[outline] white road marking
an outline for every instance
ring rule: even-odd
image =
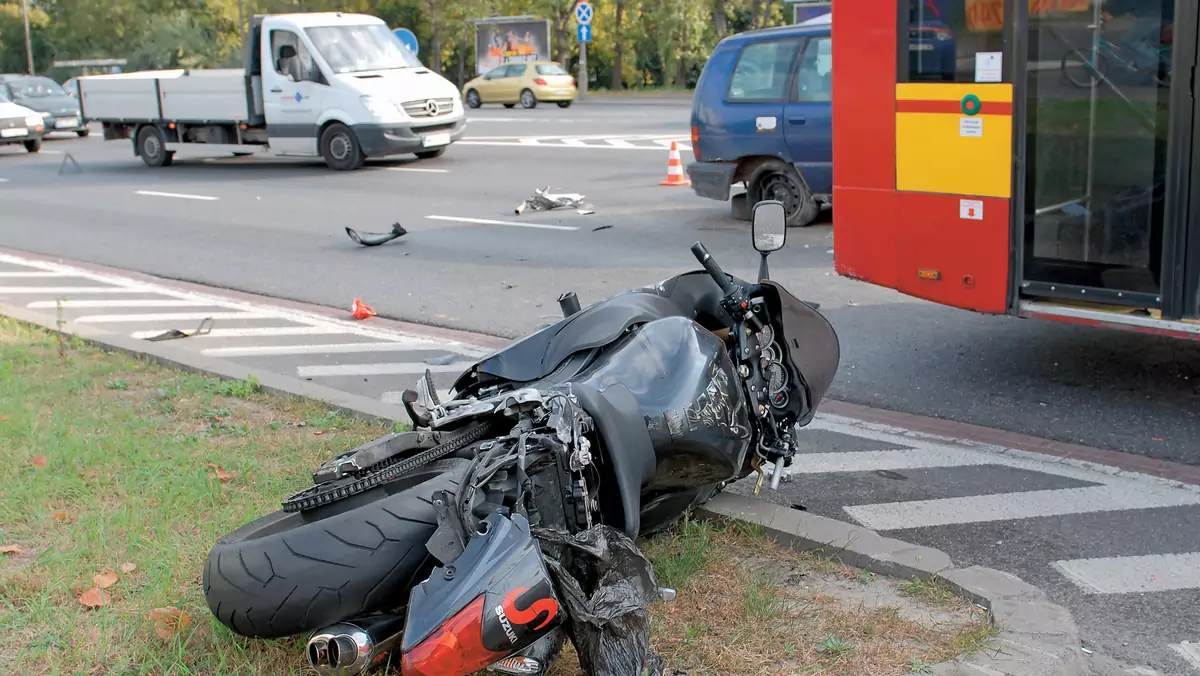
[[[524,145],[539,145],[539,139],[535,138],[521,138],[518,142]]]
[[[393,363],[342,364],[297,366],[297,376],[304,378],[346,376],[379,375],[416,375],[423,374],[428,369],[431,373],[448,372],[460,373],[468,368],[471,364],[468,360],[458,363],[439,365],[433,365],[420,362]]]
[[[353,331],[330,326],[289,326],[285,327],[214,328],[208,333],[201,335],[191,336],[190,339],[206,338],[257,338],[291,336],[330,335],[340,335],[353,334]],[[135,339],[144,339],[162,334],[172,329],[165,329],[145,330],[133,332],[129,335]]]
[[[133,192],[139,195],[193,200],[206,201],[218,201],[220,197],[201,195],[141,190],[137,190]]]
[[[1156,491],[1149,487],[1131,483],[1126,485],[1108,485],[1093,487],[1032,491],[941,499],[848,506],[842,509],[863,526],[876,530],[907,529],[969,523],[976,523],[1066,515],[1195,505],[1200,504],[1200,496],[1184,491]]]
[[[619,148],[631,149],[637,147],[624,140],[620,139],[605,139],[605,142],[610,145]]]
[[[5,183],[9,182],[10,179],[6,178],[0,178],[0,183]]]
[[[77,286],[54,287],[50,286],[16,287],[7,287],[0,287],[0,294],[64,294],[68,295],[81,294],[114,293],[118,294],[131,293],[151,293],[147,289],[139,287]]]
[[[561,141],[564,145],[570,146],[581,147],[586,147],[587,145],[582,139],[576,138],[568,138]]]
[[[1055,561],[1052,566],[1084,591],[1091,594],[1114,594],[1158,592],[1200,588],[1200,552],[1193,553],[1120,557],[1108,557]]]
[[[431,340],[412,340],[397,342],[372,342],[324,344],[257,346],[210,348],[202,350],[202,355],[217,357],[263,356],[314,354],[332,354],[374,352],[396,352],[430,350],[442,350],[440,344]]]
[[[1171,644],[1169,647],[1177,653],[1195,669],[1200,670],[1200,643],[1184,641],[1179,644]]]
[[[660,145],[637,145],[615,138],[616,144],[592,144],[582,143],[576,144],[572,143],[540,141],[536,143],[526,143],[522,140],[504,141],[481,141],[464,139],[457,142],[458,145],[510,147],[566,148],[605,149],[654,151],[661,152],[664,148]],[[678,148],[683,149],[691,149],[690,145],[679,143]]]
[[[72,320],[77,323],[133,323],[167,321],[200,321],[205,319],[220,320],[242,320],[275,318],[269,313],[242,312],[223,312],[161,313],[121,314],[86,315]]]
[[[391,329],[378,329],[358,321],[333,318],[327,315],[280,306],[245,302],[223,296],[181,290],[161,285],[146,283],[121,276],[93,271],[58,263],[31,259],[0,253],[0,263],[8,264],[42,270],[66,273],[70,276],[110,285],[93,288],[92,293],[129,293],[150,294],[185,300],[201,301],[208,306],[266,314],[277,319],[302,325],[291,327],[253,327],[230,329],[213,329],[211,333],[203,336],[193,336],[189,340],[206,338],[336,334],[353,335],[391,342],[403,338],[423,338]],[[489,354],[495,350],[461,341],[438,338],[440,349],[465,355],[482,356]],[[132,334],[138,338],[152,337],[171,329],[159,329],[155,331],[143,331]],[[31,288],[37,293],[47,287],[15,287],[24,292]],[[69,295],[78,292],[79,287],[66,287],[65,292]]]
[[[41,271],[4,271],[0,273],[0,278],[46,278],[69,277],[66,273]]]
[[[211,305],[201,301],[170,299],[138,299],[134,300],[74,300],[52,301],[36,301],[29,303],[26,307],[30,309],[50,309],[57,308],[60,304],[64,309],[105,308],[141,308],[164,307],[203,307]]]
[[[447,221],[489,225],[499,225],[506,226],[567,231],[575,231],[579,228],[572,226],[565,226],[545,224],[529,223],[473,218],[446,216],[430,215],[425,219],[434,220]]]
[[[838,472],[859,472],[881,470],[895,470],[971,466],[989,464],[991,459],[980,453],[964,449],[941,448],[931,449],[926,448],[880,451],[810,453],[798,455],[787,473],[806,474],[818,474]]]
[[[381,168],[388,171],[403,172],[426,173],[449,173],[449,170],[445,169],[410,167],[383,167]]]

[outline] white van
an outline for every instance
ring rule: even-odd
[[[358,170],[366,158],[412,153],[421,158],[438,157],[465,132],[466,122],[461,97],[455,85],[422,65],[378,17],[346,13],[305,13],[254,16],[251,23],[244,69],[167,70],[81,77],[78,84],[83,119],[103,123],[104,139],[133,139],[134,153],[153,168],[171,164],[176,151],[192,148],[206,153],[260,154],[323,158],[332,170]]]

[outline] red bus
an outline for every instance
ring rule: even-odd
[[[1200,146],[1194,139],[1200,116],[1192,91],[1200,11],[1192,0],[871,0],[833,1],[835,263],[837,273],[952,307],[1200,339]]]

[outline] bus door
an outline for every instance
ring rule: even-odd
[[[1195,0],[1033,0],[1015,9],[1023,46],[1017,82],[1024,125],[1016,146],[1019,174],[1013,224],[1017,268],[1010,311],[1019,312],[1029,303],[1100,308],[1169,319],[1197,316],[1197,290],[1200,277],[1200,233],[1190,224],[1200,224],[1191,195],[1196,192],[1191,168],[1197,157],[1191,137],[1198,115],[1192,99],[1190,72],[1196,61],[1197,10]]]

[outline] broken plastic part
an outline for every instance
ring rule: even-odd
[[[559,208],[574,208],[582,212],[590,209],[590,205],[583,205],[584,195],[576,193],[549,193],[549,185],[544,189],[537,189],[533,195],[516,207],[515,213],[519,215],[527,210],[544,211]]]
[[[355,242],[364,246],[377,246],[389,242],[408,233],[401,225],[397,222],[392,225],[392,231],[388,233],[359,233],[349,227],[345,228],[348,236]]]
[[[577,580],[556,560],[547,557],[547,565],[556,582],[557,591],[570,619],[568,633],[577,652],[582,672],[588,676],[662,676],[663,659],[650,650],[650,605],[662,596],[651,564],[632,539],[612,527],[599,525],[574,535],[538,529],[533,534],[545,542],[572,548],[585,557],[596,574],[596,582],[587,593]]]
[[[206,335],[211,331],[213,324],[212,318],[208,317],[203,319],[195,331],[189,332],[173,329],[163,333],[145,338],[148,341],[161,341],[184,338],[193,336]]]

